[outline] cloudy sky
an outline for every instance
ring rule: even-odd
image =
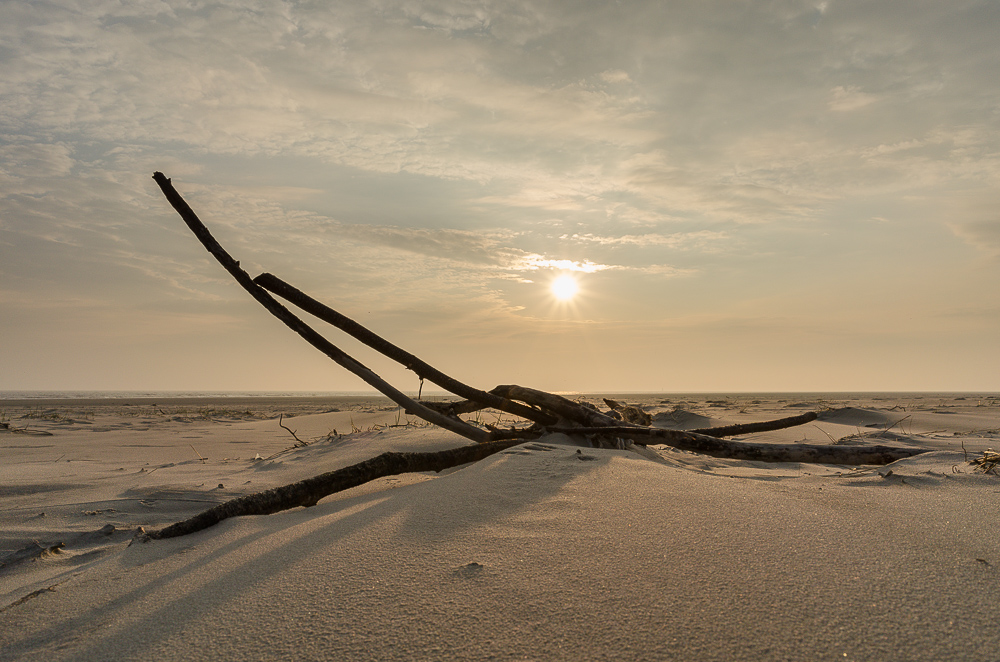
[[[150,175],[161,170],[250,274],[272,272],[455,376],[485,389],[504,382],[562,391],[1000,390],[1000,4],[994,0],[818,1],[345,0],[341,2],[56,0],[0,3],[0,389],[364,390],[366,386],[297,338],[252,301],[204,251],[163,198]],[[416,390],[417,378],[359,350],[356,356],[405,390]],[[569,273],[580,289],[568,302],[556,299],[549,285]],[[352,353],[358,346],[333,332],[330,339]]]

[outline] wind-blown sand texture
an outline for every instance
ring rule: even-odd
[[[230,520],[190,536],[129,545],[139,528],[157,529],[225,500],[349,465],[389,450],[438,450],[469,443],[454,434],[417,424],[381,398],[115,401],[0,401],[0,449],[0,660],[426,659],[993,660],[1000,658],[996,605],[1000,603],[1000,478],[967,463],[988,448],[1000,448],[1000,398],[995,395],[787,396],[650,396],[600,394],[645,407],[657,426],[688,429],[777,418],[814,409],[824,413],[811,425],[753,436],[754,441],[904,444],[934,451],[882,467],[755,463],[709,458],[656,445],[654,454],[577,447],[565,436],[549,436],[442,474],[408,474],[388,478],[326,498],[312,508]],[[498,414],[483,411],[479,419],[493,424]],[[600,396],[582,398],[603,406]]]

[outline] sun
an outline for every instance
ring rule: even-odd
[[[552,293],[555,298],[561,301],[570,301],[577,293],[579,288],[576,280],[571,274],[562,274],[553,280],[550,287]]]

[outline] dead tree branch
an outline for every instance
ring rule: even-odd
[[[578,425],[592,427],[610,427],[621,426],[622,422],[596,410],[560,396],[543,391],[515,385],[500,385],[490,391],[507,398],[534,405],[563,419],[574,422]]]
[[[247,292],[267,310],[317,349],[401,406],[430,422],[479,443],[489,440],[489,434],[456,418],[452,418],[424,406],[410,398],[386,382],[371,370],[335,346],[293,314],[256,283],[221,246],[163,174],[158,171],[152,176],[170,203],[202,244]]]
[[[768,421],[711,428],[697,429],[690,432],[717,437],[725,437],[779,430],[797,426],[816,420],[819,415],[815,412],[808,412],[801,415]]]
[[[421,380],[426,379],[450,392],[477,402],[482,408],[491,407],[544,425],[555,423],[554,419],[536,409],[524,406],[495,394],[474,388],[442,372],[408,352],[386,340],[360,324],[316,300],[270,273],[264,273],[253,279],[257,285],[283,298],[303,310],[339,329],[417,374]]]
[[[321,352],[408,411],[430,422],[478,443],[437,453],[385,453],[375,458],[298,483],[235,499],[149,535],[150,539],[172,537],[200,530],[232,516],[271,513],[294,507],[315,505],[322,497],[384,476],[415,471],[437,471],[477,460],[514,445],[553,432],[590,436],[592,440],[628,439],[639,445],[667,444],[677,448],[715,456],[774,462],[808,462],[842,464],[883,464],[926,451],[883,446],[865,447],[754,444],[724,440],[718,437],[781,429],[816,419],[814,413],[773,421],[688,432],[655,428],[623,422],[590,407],[547,392],[514,385],[502,385],[486,393],[457,381],[337,312],[316,301],[268,273],[252,279],[220,245],[163,174],[158,171],[152,176],[166,197],[198,239],[243,288],[267,310]],[[271,296],[269,290],[349,334],[419,375],[468,400],[448,403],[423,403],[408,397],[327,340]],[[491,407],[535,422],[532,428],[484,431],[458,418],[458,414]]]
[[[307,445],[298,438],[296,432],[292,430],[283,424],[283,414],[279,414],[279,426],[286,430],[291,434],[298,444]]]
[[[615,436],[629,439],[638,445],[650,445],[663,444],[678,449],[715,457],[776,463],[781,462],[791,462],[833,464],[850,466],[868,464],[880,465],[927,452],[923,449],[882,446],[853,447],[834,445],[800,444],[777,444],[738,442],[690,432],[657,428],[624,427],[551,427],[546,429],[550,432],[570,434]]]
[[[148,534],[149,540],[181,536],[205,529],[231,517],[270,514],[297,507],[310,507],[326,496],[358,486],[378,478],[404,473],[430,471],[439,472],[445,469],[476,461],[523,442],[520,438],[469,445],[437,452],[414,453],[408,452],[387,452],[365,461],[301,481],[255,494],[243,496],[218,505],[193,517]]]

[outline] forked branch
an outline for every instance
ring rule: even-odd
[[[388,341],[351,319],[314,299],[270,273],[264,273],[253,279],[257,285],[281,297],[305,311],[339,329],[417,374],[422,379],[426,379],[456,395],[475,400],[482,408],[491,407],[544,425],[555,423],[553,418],[536,409],[522,405],[495,394],[477,389],[449,376],[406,351]]]
[[[158,171],[152,176],[166,197],[201,243],[254,299],[306,341],[403,408],[425,420],[478,443],[435,453],[386,453],[365,462],[296,483],[233,500],[151,534],[150,538],[172,537],[200,530],[232,516],[271,513],[294,507],[315,505],[322,497],[381,477],[411,471],[437,471],[483,458],[524,441],[555,431],[583,437],[596,444],[617,445],[622,439],[640,445],[662,444],[714,456],[774,462],[811,462],[841,464],[884,464],[925,451],[884,446],[866,447],[824,446],[803,444],[781,445],[727,441],[720,437],[786,428],[816,419],[815,413],[766,422],[692,431],[665,430],[621,421],[595,409],[547,392],[514,385],[499,386],[485,393],[449,376],[270,274],[262,274],[253,280],[220,245],[163,174]],[[430,381],[467,400],[444,403],[425,403],[410,398],[327,340],[271,296],[270,291],[345,332]],[[531,428],[484,431],[460,419],[457,415],[491,407],[534,422]],[[645,422],[645,416],[622,416]]]
[[[171,204],[202,244],[233,277],[247,291],[267,310],[317,349],[401,406],[430,422],[477,442],[488,441],[489,434],[456,418],[449,417],[422,405],[383,380],[374,372],[335,346],[293,314],[256,283],[222,247],[171,184],[171,180],[158,171],[152,176]]]

